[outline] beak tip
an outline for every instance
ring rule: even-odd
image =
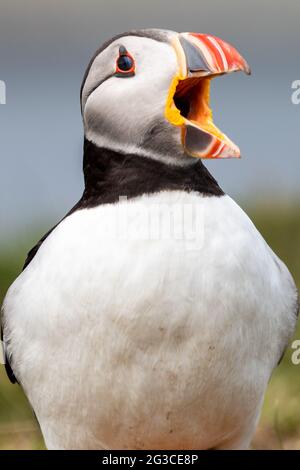
[[[246,75],[250,76],[252,75],[252,71],[249,65],[246,63],[245,71]]]

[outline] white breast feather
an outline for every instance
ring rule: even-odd
[[[228,197],[201,197],[194,193],[166,192],[129,201],[78,211],[63,221],[46,240],[31,263],[10,288],[4,303],[6,336],[14,370],[34,408],[49,448],[236,448],[248,446],[258,417],[263,397],[270,375],[293,331],[295,323],[296,290],[288,270],[267,245],[243,211]],[[141,222],[136,216],[136,205],[142,201],[146,205],[164,203],[163,217],[167,217],[166,206],[195,204],[202,215],[202,234],[192,243],[182,239],[149,240],[119,239],[106,235],[121,207],[126,205],[128,228],[138,230]],[[194,231],[191,220],[189,230]]]

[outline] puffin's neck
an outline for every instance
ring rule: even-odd
[[[118,201],[120,197],[132,198],[143,194],[154,193],[165,190],[172,190],[195,191],[207,196],[220,196],[225,194],[200,160],[189,166],[173,166],[148,158],[132,154],[124,154],[105,148],[100,148],[85,138],[84,145],[84,151],[83,166],[85,185],[81,206],[92,207],[105,203],[112,203]]]

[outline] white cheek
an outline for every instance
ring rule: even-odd
[[[177,59],[172,47],[167,44],[158,43],[156,47],[149,45],[135,55],[136,63],[136,76],[125,78],[112,77],[102,83],[88,98],[84,110],[84,119],[86,136],[98,144],[108,140],[116,141],[125,145],[138,145],[142,137],[155,120],[163,121],[166,102],[171,82],[177,71]]]
[[[88,99],[85,107],[84,114],[86,129],[88,131],[102,132],[102,134],[114,135],[126,140],[131,139],[136,133],[137,128],[141,129],[146,115],[152,112],[151,99],[138,82],[138,77],[122,78],[112,77],[105,82],[97,89],[92,94]]]

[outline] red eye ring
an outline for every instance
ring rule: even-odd
[[[124,46],[120,46],[119,51],[119,56],[116,62],[116,76],[122,77],[125,76],[133,76],[135,73],[135,63],[134,59],[131,54],[130,55]]]

